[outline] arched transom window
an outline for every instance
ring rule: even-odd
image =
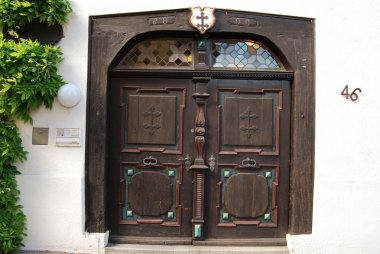
[[[134,68],[151,68],[170,69],[174,68],[193,69],[196,61],[195,57],[199,48],[199,42],[192,38],[170,39],[161,38],[142,41],[133,46],[125,55],[119,63],[117,67]],[[206,61],[210,68],[215,69],[255,70],[274,70],[282,68],[282,65],[278,58],[262,43],[258,41],[250,39],[212,39],[207,41],[203,41],[206,54]]]
[[[212,67],[219,68],[225,68],[248,69],[276,69],[281,67],[279,65],[270,52],[260,43],[256,41],[252,40],[226,40],[224,41],[216,41],[212,42],[212,54],[213,58]]]

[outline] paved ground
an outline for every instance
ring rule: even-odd
[[[218,246],[195,246],[187,245],[179,246],[171,245],[173,246],[163,245],[145,245],[123,244],[119,244],[117,245],[109,245],[106,249],[106,254],[120,254],[124,253],[139,254],[289,254],[289,250],[286,246],[264,247],[240,247]],[[17,251],[10,254],[73,254],[66,252],[35,251],[34,251]]]

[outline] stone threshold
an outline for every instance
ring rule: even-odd
[[[144,254],[165,254],[169,253],[176,254],[230,254],[290,254],[289,249],[285,246],[252,246],[248,247],[232,246],[204,246],[182,245],[150,245],[128,244],[110,244],[106,247],[105,252],[107,254],[119,254],[123,253]]]

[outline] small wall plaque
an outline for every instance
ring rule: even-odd
[[[256,27],[258,26],[258,22],[257,20],[253,18],[235,17],[230,17],[228,20],[228,21],[231,25],[242,26],[252,27]]]
[[[56,144],[57,146],[61,146],[76,147],[81,146],[81,129],[79,128],[57,128],[56,131]]]
[[[47,128],[33,127],[32,140],[32,145],[48,145],[49,128]]]
[[[152,17],[148,19],[148,24],[152,26],[156,25],[160,25],[173,24],[175,23],[176,17],[174,16],[162,16],[160,17]]]

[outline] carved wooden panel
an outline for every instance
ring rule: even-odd
[[[259,146],[272,145],[272,141],[273,119],[272,115],[273,107],[273,98],[255,98],[233,97],[226,97],[224,103],[224,119],[223,123],[224,127],[224,131],[223,136],[225,145],[255,145]]]
[[[186,92],[186,88],[164,88],[160,89],[154,88],[145,89],[138,87],[130,87],[126,86],[121,88],[120,114],[121,124],[121,152],[132,152],[137,153],[147,151],[161,152],[167,154],[182,154],[182,146],[183,142],[182,138],[183,132],[183,115],[186,102],[185,98]]]
[[[268,184],[266,179],[264,176],[253,173],[239,173],[232,176],[226,181],[225,186],[225,202],[226,212],[237,217],[255,217],[263,215],[266,211],[268,206]]]
[[[147,95],[129,95],[127,100],[128,100],[128,142],[134,144],[165,144],[174,145],[176,141],[175,139],[176,123],[175,111],[176,109],[176,96],[165,96],[159,95],[155,96]]]
[[[255,225],[259,227],[277,227],[277,213],[277,191],[279,176],[279,165],[263,164],[254,168],[241,167],[235,164],[219,164],[218,168],[220,177],[220,180],[217,184],[218,193],[217,195],[216,218],[217,227],[235,227],[241,225]]]
[[[182,165],[174,163],[165,163],[161,165],[143,165],[136,162],[122,162],[120,169],[120,179],[119,224],[159,224],[163,226],[180,226],[182,210],[180,192],[182,181]]]
[[[129,202],[131,211],[143,216],[158,216],[163,214],[169,211],[171,207],[172,203],[172,185],[169,176],[166,175],[159,172],[154,172],[149,171],[145,172],[140,172],[132,176],[129,184],[128,197]]]
[[[262,155],[279,155],[280,125],[280,117],[282,109],[282,90],[276,89],[250,90],[227,89],[219,89],[217,97],[219,120],[219,154],[237,154],[243,152],[248,152],[259,153]]]

